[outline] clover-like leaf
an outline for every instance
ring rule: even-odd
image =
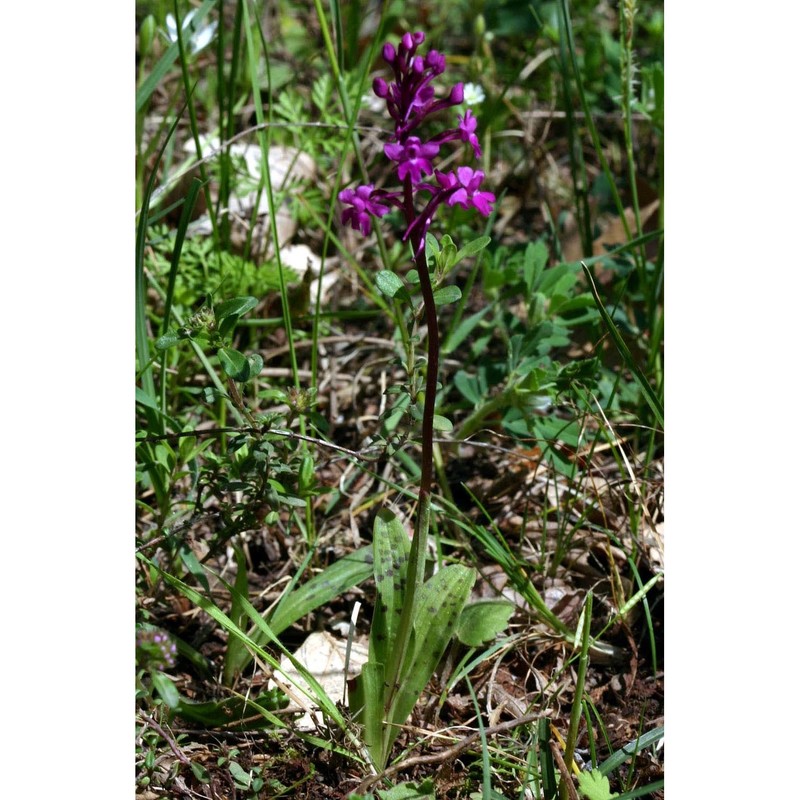
[[[241,353],[231,348],[220,348],[217,354],[221,364],[226,374],[235,380],[243,381],[248,379],[250,375],[250,366],[245,356]]]
[[[581,772],[578,776],[578,787],[583,795],[589,800],[610,800],[620,795],[617,793],[611,793],[609,779],[597,770]]]

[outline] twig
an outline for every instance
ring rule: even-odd
[[[184,755],[175,742],[159,724],[150,716],[142,716],[146,726],[150,727],[158,733],[164,740],[179,760],[185,765],[191,767],[191,761]]]
[[[567,791],[569,795],[570,800],[579,800],[577,792],[557,742],[551,740],[549,744],[560,773],[562,777],[562,786],[566,786]]]
[[[161,441],[169,441],[192,436],[198,437],[211,436],[227,433],[273,434],[314,444],[320,447],[337,451],[353,458],[364,458],[370,453],[374,453],[376,448],[369,446],[359,451],[355,451],[336,444],[285,429],[270,428],[266,426],[261,428],[246,426],[187,431],[169,434],[136,438],[136,442],[155,443]]]
[[[367,778],[359,787],[357,792],[362,793],[368,791],[370,787],[382,780],[415,766],[445,762],[454,758],[480,738],[479,730],[447,749],[427,755],[411,757],[387,768],[378,775]],[[489,736],[508,731],[516,727],[538,721],[544,715],[540,713],[524,715],[512,720],[489,727],[484,729],[484,735]]]

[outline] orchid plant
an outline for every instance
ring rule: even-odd
[[[405,227],[401,238],[410,245],[427,327],[427,362],[421,423],[421,472],[415,528],[411,543],[400,520],[389,510],[379,512],[373,533],[374,567],[378,598],[371,628],[369,656],[349,703],[364,725],[364,738],[376,768],[383,768],[397,736],[432,675],[457,626],[476,576],[474,570],[461,565],[446,566],[425,582],[425,557],[430,523],[436,395],[440,345],[435,290],[429,266],[434,266],[433,280],[439,283],[460,259],[485,247],[489,240],[484,236],[457,252],[449,236],[443,236],[441,249],[428,232],[439,207],[457,205],[489,217],[496,196],[482,188],[484,172],[465,165],[448,172],[436,168],[435,160],[445,144],[466,144],[475,158],[481,157],[476,118],[468,108],[455,126],[423,139],[422,125],[433,116],[465,101],[463,83],[456,83],[445,98],[438,99],[432,82],[446,71],[446,56],[431,48],[424,56],[417,51],[425,40],[424,32],[404,33],[397,47],[387,42],[381,54],[395,76],[392,82],[377,77],[372,85],[375,95],[385,102],[395,127],[383,154],[392,162],[398,185],[395,189],[376,188],[373,183],[345,189],[338,196],[344,207],[342,222],[367,236],[375,219],[387,215],[393,207],[401,212]],[[382,289],[397,299],[410,298],[400,278],[390,275],[394,281],[384,281]]]

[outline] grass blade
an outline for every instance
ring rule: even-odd
[[[664,727],[660,726],[643,734],[637,739],[630,742],[616,752],[598,767],[599,771],[604,775],[608,775],[624,763],[632,756],[652,745],[657,744],[660,740],[664,738]]]
[[[644,393],[645,399],[662,427],[664,427],[664,417],[663,406],[641,370],[636,363],[624,340],[620,334],[600,297],[591,273],[586,265],[582,260],[581,264],[588,281],[596,305],[617,349],[626,365],[631,371],[636,381]]]
[[[247,565],[241,546],[236,545],[233,550],[237,566],[237,570],[234,585],[236,592],[233,599],[230,614],[232,621],[240,627],[244,627],[246,620],[246,613],[237,598],[241,596],[246,597],[248,592]],[[241,641],[234,637],[229,639],[224,658],[222,680],[223,685],[232,687],[241,673],[240,664],[249,662],[250,654],[246,647]]]

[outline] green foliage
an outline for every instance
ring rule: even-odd
[[[410,547],[408,535],[401,521],[390,511],[382,509],[376,518],[373,533],[375,579],[378,595],[371,627],[369,660],[363,668],[351,698],[351,709],[364,726],[364,740],[376,765],[380,768],[385,764],[394,740],[431,678],[445,649],[455,634],[458,621],[475,579],[475,570],[458,565],[448,565],[415,588],[416,596],[409,596],[410,564]],[[412,628],[410,644],[404,655],[402,616],[409,608]]]
[[[391,787],[390,789],[384,790],[379,789],[374,793],[369,793],[365,795],[361,795],[353,793],[348,796],[348,800],[435,800],[435,787],[432,779],[427,779],[418,783],[408,782],[404,782]]]
[[[456,371],[452,383],[472,410],[456,429],[460,438],[468,438],[498,415],[507,432],[523,437],[533,436],[540,440],[546,457],[559,468],[568,472],[573,468],[559,456],[557,442],[575,446],[583,430],[577,417],[554,416],[549,413],[556,403],[566,400],[574,404],[573,387],[578,383],[596,390],[600,363],[594,358],[572,359],[563,364],[556,358],[572,341],[574,331],[582,326],[594,325],[598,317],[591,294],[579,290],[580,266],[564,263],[548,267],[548,247],[540,240],[520,248],[498,247],[483,268],[483,290],[490,305],[463,321],[472,335],[471,360],[475,365]],[[495,330],[500,330],[506,345],[505,353],[494,346]]]
[[[508,621],[514,610],[514,605],[508,601],[500,600],[483,600],[467,604],[462,611],[458,621],[456,635],[461,643],[471,647],[479,647],[491,640],[506,627]]]
[[[589,772],[585,771],[578,774],[578,788],[587,800],[611,800],[612,798],[619,797],[619,793],[612,793],[610,789],[610,784],[608,778],[595,770]]]

